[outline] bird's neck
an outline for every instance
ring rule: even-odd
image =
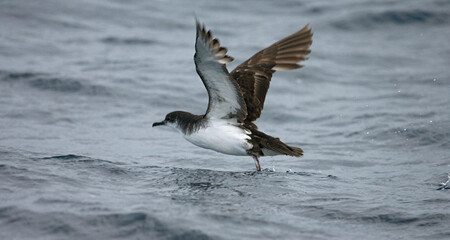
[[[195,115],[190,113],[186,113],[181,116],[178,116],[177,126],[179,130],[181,130],[182,134],[189,135],[196,132],[203,127],[205,127],[207,119],[205,119],[203,115]]]

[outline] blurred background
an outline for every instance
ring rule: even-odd
[[[0,0],[0,239],[243,239],[264,238],[301,239],[405,239],[418,238],[449,239],[450,192],[446,183],[450,170],[450,44],[450,2],[441,0],[429,1],[353,1],[145,1],[141,0],[123,1],[106,0],[48,1]],[[228,156],[191,145],[177,133],[165,128],[150,128],[153,122],[162,120],[166,113],[179,109],[202,115],[206,111],[208,96],[194,67],[195,15],[206,25],[235,59],[228,67],[229,71],[258,51],[310,23],[314,33],[312,51],[301,70],[278,72],[274,75],[261,118],[256,122],[260,130],[306,151],[303,159],[280,156],[261,158],[263,172],[254,174],[254,161],[249,157]]]

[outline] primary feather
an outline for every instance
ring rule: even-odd
[[[310,52],[309,48],[312,43],[312,32],[310,27],[307,25],[297,32],[283,39],[260,51],[234,69],[230,74],[238,83],[245,100],[248,114],[244,122],[251,122],[260,117],[263,108],[266,95],[270,85],[270,81],[275,70],[290,70],[303,67],[297,63],[307,59],[306,57]]]

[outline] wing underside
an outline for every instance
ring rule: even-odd
[[[218,39],[214,39],[210,31],[206,31],[204,27],[197,21],[197,34],[195,47],[196,51],[194,58],[197,72],[201,78],[207,90],[209,98],[208,108],[206,113],[206,117],[213,118],[236,118],[239,122],[243,122],[247,114],[245,102],[240,89],[237,83],[230,75],[225,64],[232,61],[234,59],[226,55],[228,49],[221,47]]]

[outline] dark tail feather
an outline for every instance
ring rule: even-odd
[[[288,155],[297,157],[301,157],[303,154],[303,150],[301,149],[302,148],[296,147],[289,146],[285,144],[286,146],[290,151],[290,153],[285,155]]]
[[[303,155],[303,151],[301,148],[297,147],[293,147],[286,144],[282,142],[277,138],[273,138],[274,140],[269,141],[269,145],[264,147],[266,148],[277,153],[290,156],[300,157]],[[263,151],[264,153],[264,149],[262,149]]]
[[[303,150],[298,147],[293,147],[286,144],[282,142],[279,138],[275,138],[266,134],[255,129],[251,129],[252,133],[251,139],[252,137],[251,143],[253,144],[253,148],[249,152],[253,155],[257,156],[280,155],[285,155],[299,157],[303,155]]]

